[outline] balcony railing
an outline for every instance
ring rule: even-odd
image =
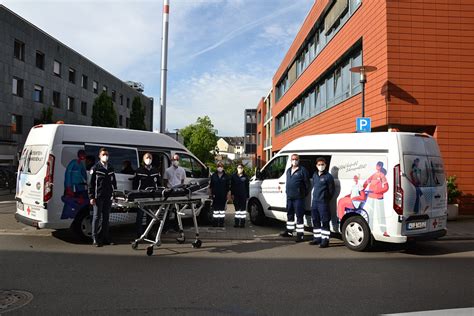
[[[271,111],[267,112],[269,113],[266,113],[264,120],[264,124],[265,123],[271,118]]]

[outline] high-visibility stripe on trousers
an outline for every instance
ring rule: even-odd
[[[214,219],[225,218],[225,210],[213,210],[213,217]]]
[[[314,239],[321,238],[321,229],[313,229],[313,235]]]
[[[296,233],[299,234],[304,234],[304,224],[296,224]]]
[[[286,227],[287,231],[294,231],[295,229],[295,222],[293,221],[287,221]]]
[[[247,212],[244,210],[236,210],[235,213],[235,219],[246,219]]]
[[[321,237],[322,239],[326,239],[329,240],[330,238],[330,232],[331,231],[322,229],[321,232]]]

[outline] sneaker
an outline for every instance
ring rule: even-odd
[[[235,228],[241,227],[236,223],[232,226]]]
[[[115,243],[111,241],[107,240],[108,241],[104,241],[103,244],[104,245],[115,245]]]
[[[93,246],[98,247],[102,247],[102,244],[96,240],[94,239],[92,243]]]
[[[325,240],[321,240],[320,247],[321,248],[327,248],[329,245],[329,240],[327,239],[323,239]]]
[[[308,243],[311,245],[320,245],[321,241],[321,240],[319,237],[318,239],[314,239]]]
[[[285,231],[279,234],[281,235],[279,236],[284,237],[293,237],[293,233],[288,231]]]

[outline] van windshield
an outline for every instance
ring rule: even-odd
[[[30,146],[25,146],[22,153],[19,164],[19,171],[25,174],[29,174],[34,175],[38,173],[46,162],[46,156],[48,147],[45,145],[32,145]]]

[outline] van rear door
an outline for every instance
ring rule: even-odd
[[[17,199],[21,200],[21,204],[17,208],[18,213],[26,217],[38,217],[36,213],[40,207],[43,207],[45,191],[44,192],[45,179],[48,172],[47,169],[48,155],[49,151],[47,145],[28,145],[24,147],[20,160],[17,179],[17,184],[16,195]]]

